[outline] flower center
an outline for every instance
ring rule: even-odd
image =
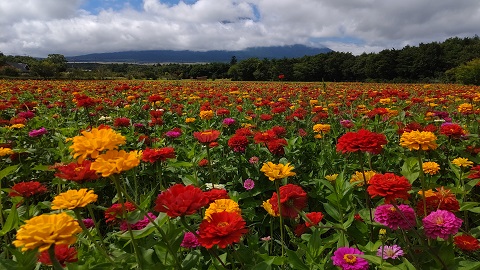
[[[345,254],[343,258],[345,262],[350,263],[348,264],[352,264],[356,262],[357,260],[356,256],[352,254]]]
[[[444,222],[443,217],[437,217],[435,221],[435,222],[437,225],[441,225],[445,223]]]
[[[206,131],[208,132],[202,132],[202,135],[208,136],[206,135],[210,135],[213,133],[210,131]]]
[[[74,170],[77,172],[81,171],[81,169],[82,171],[84,167],[76,167]]]
[[[229,223],[227,222],[220,222],[220,224],[219,222],[217,226],[220,227],[225,227],[229,225]]]

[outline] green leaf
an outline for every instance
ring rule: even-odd
[[[410,183],[412,183],[416,180],[417,180],[420,174],[420,170],[418,162],[418,159],[415,157],[411,157],[406,159],[401,169],[401,174],[408,179]]]
[[[330,215],[333,218],[338,221],[340,221],[340,215],[337,209],[332,206],[332,205],[328,203],[323,203],[325,210],[329,216]]]
[[[7,176],[8,175],[16,170],[19,166],[20,165],[11,165],[13,166],[9,166],[0,171],[0,180]]]
[[[464,211],[469,210],[479,205],[480,203],[476,202],[465,202],[461,204],[460,211]]]
[[[309,270],[309,267],[299,258],[295,252],[287,249],[286,252],[288,259],[289,264],[295,269],[298,270]]]
[[[31,169],[33,170],[40,171],[54,171],[56,170],[52,169],[50,165],[45,165],[39,164],[35,166]]]
[[[4,235],[18,226],[19,220],[19,219],[16,206],[15,203],[12,207],[10,212],[1,231],[0,232],[0,237]]]

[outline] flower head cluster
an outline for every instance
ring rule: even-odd
[[[375,211],[374,218],[375,221],[384,225],[388,227],[393,230],[402,229],[406,230],[411,229],[416,225],[415,213],[413,209],[408,205],[403,205],[405,204],[398,205],[398,211],[394,206],[390,204],[385,204],[377,207]]]
[[[279,179],[282,179],[287,177],[296,175],[296,173],[292,171],[295,168],[292,166],[290,166],[290,163],[285,164],[275,164],[271,162],[268,162],[263,164],[262,168],[259,170],[262,172],[272,181]]]
[[[211,220],[211,214],[225,211],[230,212],[234,212],[240,214],[241,214],[241,210],[239,207],[238,203],[230,199],[218,199],[208,205],[210,206],[205,211],[204,219]]]
[[[444,135],[450,138],[454,138],[457,139],[465,135],[466,135],[466,133],[460,125],[455,123],[443,123],[440,128],[440,134]]]
[[[76,162],[72,162],[68,164],[63,166],[57,167],[58,172],[55,175],[56,177],[76,182],[80,183],[85,182],[92,181],[98,179],[98,174],[97,176],[96,171],[91,169],[91,161],[87,160],[84,160],[80,163]]]
[[[168,159],[172,159],[176,157],[175,150],[173,147],[165,147],[157,149],[146,148],[142,153],[142,160],[146,162],[154,163],[158,161],[165,161]]]
[[[343,270],[367,270],[369,267],[368,261],[359,256],[365,254],[359,250],[355,248],[347,247],[341,247],[336,250],[331,258],[334,265],[339,267]]]
[[[68,209],[72,210],[78,208],[84,207],[89,204],[97,201],[98,195],[95,194],[93,190],[82,189],[78,190],[69,190],[56,196],[52,202],[52,206],[51,207],[53,210]]]
[[[480,249],[480,241],[474,237],[470,235],[462,234],[463,235],[458,235],[454,237],[454,244],[460,249],[466,251],[475,251]]]
[[[435,150],[438,146],[436,142],[437,138],[434,133],[427,131],[421,131],[413,130],[415,131],[405,132],[401,135],[400,142],[400,146],[407,148],[410,150]]]
[[[454,158],[456,159],[452,160],[452,164],[453,164],[459,167],[463,167],[467,168],[468,167],[472,167],[474,163],[467,158],[463,158],[459,157],[460,158]]]
[[[383,134],[375,133],[361,128],[358,132],[348,132],[339,138],[336,146],[337,152],[340,152],[344,154],[348,153],[361,152],[367,152],[373,154],[380,154],[383,149],[383,146],[387,144],[386,136]]]
[[[303,210],[307,205],[307,193],[300,186],[292,184],[286,184],[288,185],[281,186],[279,190],[280,204],[280,209],[279,209],[277,193],[275,191],[269,201],[275,213],[280,213],[282,217],[291,218],[295,218],[299,215],[299,211]]]
[[[96,159],[91,165],[91,169],[95,170],[96,172],[101,174],[103,177],[107,177],[113,174],[118,174],[124,171],[132,169],[140,164],[140,159],[142,155],[142,151],[135,151],[127,152],[123,150],[110,150],[103,154],[99,155]]]
[[[209,220],[205,219],[202,221],[199,227],[198,240],[202,246],[208,249],[217,246],[220,248],[225,248],[231,244],[240,242],[241,237],[247,232],[246,223],[242,216],[236,212],[221,211],[221,212],[212,213]]]
[[[438,173],[440,169],[440,167],[438,163],[429,161],[430,162],[423,162],[422,165],[422,169],[425,174],[434,175]]]
[[[39,137],[43,135],[48,133],[47,129],[45,127],[41,127],[41,128],[37,130],[33,130],[28,133],[29,137]]]
[[[125,202],[123,206],[119,203],[113,204],[112,206],[105,210],[104,214],[106,221],[107,224],[111,223],[115,223],[122,220],[124,215],[124,213],[132,212],[136,210],[135,206],[130,202]]]
[[[409,196],[410,196],[408,192],[410,191],[412,186],[408,180],[403,176],[398,176],[392,173],[387,173],[383,174],[376,174],[370,179],[369,184],[367,190],[370,196],[373,198],[377,196],[384,197],[385,199],[385,203],[389,203],[394,200],[398,198],[408,200]]]
[[[156,204],[154,208],[156,212],[165,212],[168,216],[173,218],[181,216],[189,215],[193,214],[203,207],[208,203],[208,198],[204,195],[202,190],[192,185],[185,186],[181,184],[175,184],[166,190],[160,193],[157,198],[155,202]]]
[[[78,158],[78,161],[80,162],[89,157],[96,159],[100,155],[102,151],[111,150],[117,149],[119,145],[125,144],[126,138],[120,134],[109,128],[94,128],[90,131],[83,131],[81,136],[76,136],[72,139],[73,143],[70,147],[74,158]]]
[[[220,135],[220,131],[216,130],[207,130],[199,132],[194,132],[193,135],[200,143],[205,144],[209,144],[213,142],[217,141]]]
[[[8,148],[0,147],[0,157],[14,154],[14,151],[10,148]]]
[[[306,227],[310,227],[318,225],[320,223],[324,216],[323,213],[319,212],[311,212],[304,215],[309,219],[305,222]]]
[[[28,198],[38,194],[42,194],[46,192],[47,192],[47,188],[42,184],[40,182],[34,181],[30,181],[28,182],[21,182],[14,185],[9,193],[10,198],[11,197],[21,197]]]
[[[449,236],[456,234],[461,226],[463,221],[459,218],[455,216],[452,212],[444,210],[439,210],[432,212],[422,220],[424,227],[425,235],[429,238],[435,239],[438,237],[444,239],[448,239]]]
[[[376,174],[378,174],[374,171],[366,171],[362,172],[358,171],[354,171],[356,172],[351,176],[350,182],[351,184],[355,184],[357,186],[363,186],[365,182],[368,184],[371,178]]]
[[[416,211],[418,215],[423,216],[427,215],[432,212],[436,210],[446,210],[452,212],[459,211],[460,207],[459,201],[456,198],[455,194],[451,193],[451,190],[441,187],[436,189],[436,191],[429,190],[425,192],[425,196],[422,195],[424,199],[418,201],[416,207]],[[426,205],[426,213],[425,215],[424,208],[424,200]]]
[[[400,246],[396,245],[389,246],[385,245],[381,246],[380,246],[377,251],[377,256],[382,257],[384,260],[389,259],[396,259],[403,256],[404,255],[404,251],[402,250]]]
[[[228,141],[228,145],[232,150],[232,151],[240,153],[244,153],[248,145],[249,145],[249,141],[247,136],[236,134],[234,134]]]
[[[150,219],[155,220],[156,218],[156,216],[152,213],[147,213],[148,217],[146,216],[144,216],[144,218],[136,222],[137,223],[127,225],[127,221],[122,221],[120,225],[120,230],[125,231],[127,231],[129,225],[132,230],[140,230],[144,228],[150,223]]]
[[[182,247],[191,249],[200,246],[200,244],[197,237],[196,237],[194,233],[190,232],[186,232],[184,235],[184,237],[180,245]],[[197,233],[198,235],[198,230]]]
[[[65,267],[67,262],[68,263],[76,262],[78,261],[77,250],[73,247],[68,247],[70,246],[63,244],[59,244],[61,245],[55,245],[54,252],[55,252],[55,256],[56,258],[63,267]],[[52,265],[52,263],[50,257],[48,253],[48,250],[44,250],[46,251],[41,252],[38,257],[38,262],[39,262],[45,265]]]
[[[70,245],[76,242],[76,234],[80,233],[82,230],[77,221],[63,211],[61,214],[43,214],[32,218],[26,221],[24,225],[21,226],[16,235],[16,240],[12,243],[17,247],[22,247],[22,251],[33,250],[37,248],[41,252],[48,250],[52,244],[59,245],[63,244]]]

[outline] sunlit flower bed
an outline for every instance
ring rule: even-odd
[[[256,269],[480,269],[480,141],[479,136],[480,88],[471,86],[402,84],[168,81],[0,81],[0,269]]]

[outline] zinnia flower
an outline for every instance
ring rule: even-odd
[[[448,239],[449,236],[457,233],[462,224],[462,220],[449,211],[443,210],[439,210],[432,212],[422,220],[424,227],[425,234],[428,238],[435,239],[439,237],[443,239]]]
[[[246,190],[250,190],[254,188],[255,184],[253,180],[249,178],[245,180],[243,185]]]
[[[204,219],[211,220],[211,214],[221,212],[225,211],[230,212],[235,212],[241,215],[241,210],[239,207],[238,203],[230,199],[218,199],[211,203],[210,203],[209,207],[206,209]]]
[[[204,111],[200,111],[200,115],[199,113],[201,119],[204,120],[209,120],[213,118],[214,114],[215,113],[211,110],[206,110]]]
[[[313,127],[313,131],[317,133],[328,133],[330,131],[331,127],[331,125],[327,124],[315,124]]]
[[[460,157],[453,160],[452,159],[452,164],[453,164],[459,167],[472,167],[474,163],[466,158],[462,158]]]
[[[377,196],[384,197],[387,204],[396,199],[399,198],[406,200],[408,200],[409,196],[408,191],[410,191],[412,186],[408,180],[403,176],[398,176],[392,173],[388,173],[384,174],[376,174],[370,179],[369,184],[367,190],[370,196],[373,198]]]
[[[463,103],[459,105],[457,109],[458,112],[465,115],[474,114],[473,105],[469,103]]]
[[[204,144],[208,144],[212,142],[214,142],[218,139],[220,135],[220,131],[216,130],[206,130],[204,131],[198,132],[194,132],[193,135],[200,143]]]
[[[48,132],[45,127],[43,127],[37,130],[33,130],[28,133],[29,137],[39,137],[47,133],[48,133]]]
[[[76,136],[72,139],[73,143],[70,147],[72,151],[74,158],[78,158],[78,161],[81,162],[85,159],[89,157],[95,159],[99,156],[102,151],[109,150],[113,150],[118,148],[118,146],[125,144],[126,138],[120,134],[109,128],[104,128],[100,129],[94,128],[90,131],[83,131],[81,136]]]
[[[14,151],[10,148],[8,148],[0,147],[0,157],[14,154]]]
[[[28,198],[38,194],[41,194],[47,192],[47,188],[42,184],[39,182],[35,181],[31,181],[29,182],[21,182],[14,185],[9,193],[10,198],[11,197],[21,197]]]
[[[400,142],[400,146],[405,147],[412,151],[413,150],[434,150],[438,147],[436,141],[436,137],[434,133],[427,131],[421,131],[413,130],[415,131],[405,132],[401,135]]]
[[[440,134],[444,135],[448,137],[457,139],[461,137],[462,136],[466,135],[466,133],[460,125],[455,123],[443,123],[440,128]]]
[[[74,244],[76,241],[76,234],[80,233],[82,230],[77,221],[63,211],[61,214],[44,214],[37,216],[25,221],[25,224],[21,226],[16,235],[16,239],[12,243],[18,248],[20,246],[22,251],[33,250],[38,248],[39,253],[48,250],[52,244],[59,245],[63,244],[68,245]]]
[[[324,217],[323,213],[319,212],[311,212],[304,215],[308,218],[305,223],[306,227],[310,227],[318,225],[323,218]]]
[[[425,192],[426,213],[425,212],[423,199],[418,201],[416,206],[416,210],[419,216],[423,216],[427,215],[432,212],[436,210],[446,210],[452,212],[459,211],[460,207],[459,203],[454,194],[450,192],[452,191],[444,188],[445,187],[439,187],[441,188],[436,188],[437,192],[429,191]]]
[[[175,149],[172,147],[165,147],[157,149],[152,149],[147,147],[142,153],[142,160],[146,162],[154,163],[158,161],[165,161],[168,159],[172,159],[176,157],[175,153]]]
[[[382,257],[384,260],[389,259],[396,259],[404,255],[404,253],[400,246],[396,245],[389,246],[385,245],[384,246],[380,246],[377,251],[377,256]]]
[[[422,169],[425,174],[434,175],[438,173],[440,169],[440,167],[438,163],[434,162],[423,162],[422,165]]]
[[[270,215],[274,217],[278,217],[279,215],[279,213],[274,211],[272,207],[272,206],[269,201],[268,199],[267,201],[263,201],[262,206],[267,212]]]
[[[77,250],[73,247],[69,247],[68,245],[63,244],[59,245],[55,245],[54,252],[55,250],[55,257],[64,268],[66,265],[66,263],[76,262],[78,261]],[[45,265],[52,265],[52,263],[50,257],[48,253],[48,250],[44,250],[46,251],[41,252],[38,257],[38,262],[39,262]]]
[[[124,208],[126,213],[131,212],[136,210],[135,206],[130,202],[125,202],[123,206],[119,203],[113,204],[112,206],[105,210],[104,214],[106,221],[107,225],[109,223],[113,223],[115,222],[123,219],[124,212]]]
[[[110,150],[103,154],[99,155],[96,159],[91,165],[91,169],[95,170],[96,172],[101,174],[103,177],[107,177],[113,174],[118,174],[124,171],[132,169],[140,164],[141,151],[135,151],[127,152],[123,150]]]
[[[281,139],[275,139],[267,143],[267,148],[272,154],[276,156],[280,156],[285,154],[284,146],[288,146],[288,142],[283,138],[279,138]]]
[[[206,204],[209,204],[219,199],[230,199],[230,198],[226,190],[222,188],[212,188],[207,191],[203,192],[204,196],[208,199],[208,203]],[[220,185],[214,185],[217,187]]]
[[[142,219],[133,224],[131,224],[129,225],[132,230],[140,230],[146,227],[150,222],[149,218],[155,221],[156,217],[153,213],[147,213],[148,217],[146,216]],[[123,221],[120,225],[120,230],[125,231],[129,230],[128,229],[127,221]]]
[[[208,198],[204,195],[202,190],[192,185],[185,186],[181,184],[176,184],[164,191],[159,194],[156,200],[156,204],[154,208],[156,212],[165,212],[169,216],[173,218],[181,216],[189,215],[193,214],[203,207],[208,203]]]
[[[403,205],[405,204],[398,205],[399,212],[393,205],[389,204],[385,204],[377,207],[375,211],[374,217],[374,221],[384,225],[388,227],[393,230],[401,229],[408,230],[414,227],[416,224],[415,211],[408,205]]]
[[[216,245],[220,248],[225,248],[231,244],[240,242],[241,237],[249,230],[245,227],[246,223],[242,217],[237,212],[231,212],[223,211],[216,213],[212,213],[210,221],[205,219],[202,222],[199,227],[199,241],[202,246],[209,249]]]
[[[327,180],[330,182],[333,182],[337,179],[338,175],[339,174],[332,174],[330,175],[326,175],[325,178]]]
[[[368,184],[371,178],[376,174],[378,174],[374,171],[364,171],[363,173],[359,171],[356,171],[351,177],[350,182],[351,184],[355,184],[357,186],[363,186],[365,182]]]
[[[244,153],[249,143],[248,139],[246,136],[234,134],[228,141],[228,145],[232,150],[232,151],[240,153]]]
[[[184,237],[181,244],[179,245],[182,247],[190,249],[200,246],[200,244],[197,237],[196,237],[194,233],[190,232],[186,232],[184,235]],[[198,235],[198,230],[197,233]]]
[[[291,167],[289,162],[285,165],[280,163],[281,164],[275,164],[271,162],[268,162],[263,164],[262,168],[259,170],[262,172],[272,181],[279,179],[282,179],[287,177],[296,175],[296,173],[291,171],[295,168],[292,165]]]
[[[51,205],[52,210],[68,209],[72,210],[78,208],[84,207],[89,204],[97,201],[98,195],[94,194],[94,190],[81,189],[79,190],[69,190],[60,194],[56,196],[52,202],[52,207]]]
[[[341,247],[336,250],[331,258],[334,265],[339,267],[343,270],[367,270],[369,267],[368,261],[357,255],[364,255],[364,253],[359,250],[355,248],[347,247]]]
[[[73,162],[63,166],[57,168],[58,171],[55,175],[56,177],[80,183],[84,182],[91,181],[98,179],[98,174],[97,176],[96,171],[91,169],[91,161],[87,160],[83,160],[81,163]]]
[[[307,205],[307,194],[300,186],[292,184],[286,184],[288,185],[281,186],[279,190],[280,192],[280,202],[281,208],[279,212],[279,210],[277,193],[275,191],[269,201],[275,213],[281,213],[282,217],[291,218],[295,218],[298,216],[298,212],[305,208]]]
[[[339,138],[336,147],[337,151],[342,153],[367,152],[373,154],[379,154],[383,150],[383,146],[387,144],[386,136],[383,134],[375,133],[361,128],[358,132],[348,132]]]
[[[462,250],[467,251],[475,251],[480,249],[480,241],[474,237],[470,235],[462,234],[464,235],[458,235],[454,237],[454,242],[455,246],[456,246]]]
[[[114,124],[112,124],[116,127],[129,127],[131,122],[129,118],[123,117],[119,117],[114,120]]]

